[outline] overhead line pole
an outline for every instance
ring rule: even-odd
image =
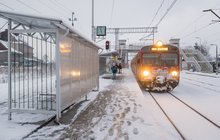
[[[119,40],[119,34],[122,33],[152,33],[153,35],[153,41],[154,39],[154,33],[158,32],[157,31],[157,27],[132,27],[128,28],[107,28],[106,33],[109,34],[114,34],[115,36],[115,47],[116,51],[118,49],[120,49],[118,45],[120,44],[118,44]]]
[[[95,43],[95,33],[94,20],[94,0],[92,0],[92,39]]]

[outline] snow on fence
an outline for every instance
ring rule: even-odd
[[[0,84],[3,83],[7,83],[8,81],[8,70],[7,72],[8,68],[7,66],[0,66]]]

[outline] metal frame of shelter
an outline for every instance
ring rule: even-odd
[[[0,17],[8,20],[8,119],[11,120],[11,113],[16,112],[43,113],[56,115],[57,121],[61,116],[61,111],[73,104],[92,90],[99,87],[99,62],[98,51],[100,48],[95,44],[87,39],[67,25],[58,19],[47,18],[0,11]]]

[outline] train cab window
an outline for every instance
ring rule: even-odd
[[[152,66],[158,66],[159,64],[159,54],[143,54],[142,59],[143,57],[142,62],[142,64],[144,64]]]
[[[169,66],[167,67],[172,66],[177,66],[178,64],[178,55],[176,54],[166,53],[168,54],[161,54],[161,65],[164,66]]]
[[[168,67],[177,66],[178,64],[178,55],[173,53],[169,53],[159,54],[152,53],[154,54],[143,54],[142,59],[143,57],[142,62],[142,64],[152,66],[164,66]]]

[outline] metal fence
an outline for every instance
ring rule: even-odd
[[[9,55],[10,58],[9,63],[10,74],[9,87],[9,96],[11,99],[10,105],[11,111],[18,111],[48,113],[55,113],[56,109],[56,89],[55,85],[56,75],[55,71],[56,71],[55,63],[56,53],[56,43],[53,36],[46,35],[42,37],[42,34],[49,33],[45,30],[41,32],[39,31],[33,35],[30,31],[27,34],[27,30],[17,31],[12,29],[9,33],[9,40],[10,44]]]

